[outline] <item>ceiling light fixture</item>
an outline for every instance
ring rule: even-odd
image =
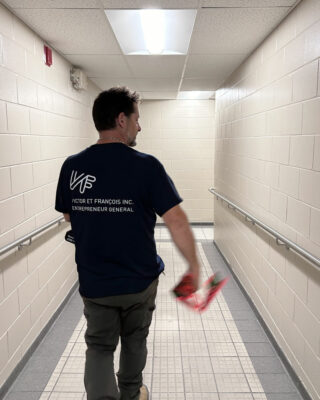
[[[165,9],[122,10],[106,9],[105,13],[121,48],[124,54],[129,55],[153,55],[157,54],[166,55],[172,55],[187,54],[191,36],[197,12],[197,9],[177,9],[179,10]]]
[[[146,47],[150,54],[160,54],[163,52],[165,43],[165,25],[164,14],[162,10],[148,9],[150,10],[140,10],[141,23],[145,41]]]
[[[201,100],[210,99],[214,99],[215,93],[214,91],[180,91],[178,94],[177,99],[192,100],[198,99]]]

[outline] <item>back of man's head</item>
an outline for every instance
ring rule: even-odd
[[[108,90],[101,92],[95,100],[92,111],[93,118],[95,126],[98,131],[108,130],[112,129],[116,127],[116,119],[122,111],[127,117],[134,112],[134,103],[139,103],[139,97],[138,93],[131,91],[126,87],[113,87]]]

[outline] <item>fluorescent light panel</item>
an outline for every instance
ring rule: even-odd
[[[159,54],[163,55],[178,54],[185,54],[187,53],[196,16],[197,10],[193,9],[181,10],[165,10],[146,9],[142,10],[105,10],[106,15],[114,32],[120,46],[124,54],[131,55],[142,55]]]

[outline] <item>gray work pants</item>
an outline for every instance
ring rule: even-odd
[[[99,298],[83,298],[84,306],[84,314],[87,320],[87,329],[85,335],[85,340],[87,345],[84,382],[88,400],[138,400],[140,388],[142,384],[142,372],[146,364],[147,352],[146,340],[148,335],[154,309],[158,283],[158,277],[147,289],[140,293]],[[118,382],[117,386],[114,370],[114,352],[121,337],[121,348],[119,370],[117,374]]]

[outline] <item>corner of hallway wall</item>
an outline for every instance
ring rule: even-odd
[[[142,129],[137,138],[137,150],[154,155],[159,159],[174,182],[180,195],[184,199],[182,206],[187,215],[190,222],[213,223],[213,201],[212,196],[208,190],[213,184],[214,124],[215,107],[213,100],[151,100],[142,102],[140,108],[140,124]],[[162,221],[158,216],[158,222]]]
[[[91,109],[93,101],[99,90],[91,81],[87,91],[77,91],[72,88],[69,76],[71,64],[53,50],[53,64],[50,68],[43,63],[44,41],[0,3],[0,219],[0,248],[59,216],[54,207],[56,184],[61,164],[68,155],[79,151],[94,141],[95,131],[91,118]],[[20,251],[15,250],[0,257],[0,386],[4,383],[62,302],[76,281],[77,277],[74,260],[74,248],[64,241],[64,233],[67,228],[64,223],[60,228],[56,226],[33,240],[32,245]]]
[[[316,0],[306,0],[301,2],[225,83],[216,96],[215,185],[218,191],[271,227],[319,258],[320,254],[320,79],[319,69],[320,49],[320,2]],[[320,383],[319,379],[320,363],[320,272],[300,257],[275,244],[275,240],[227,208],[219,201],[215,201],[215,241],[245,288],[298,376],[313,399],[320,399]]]

